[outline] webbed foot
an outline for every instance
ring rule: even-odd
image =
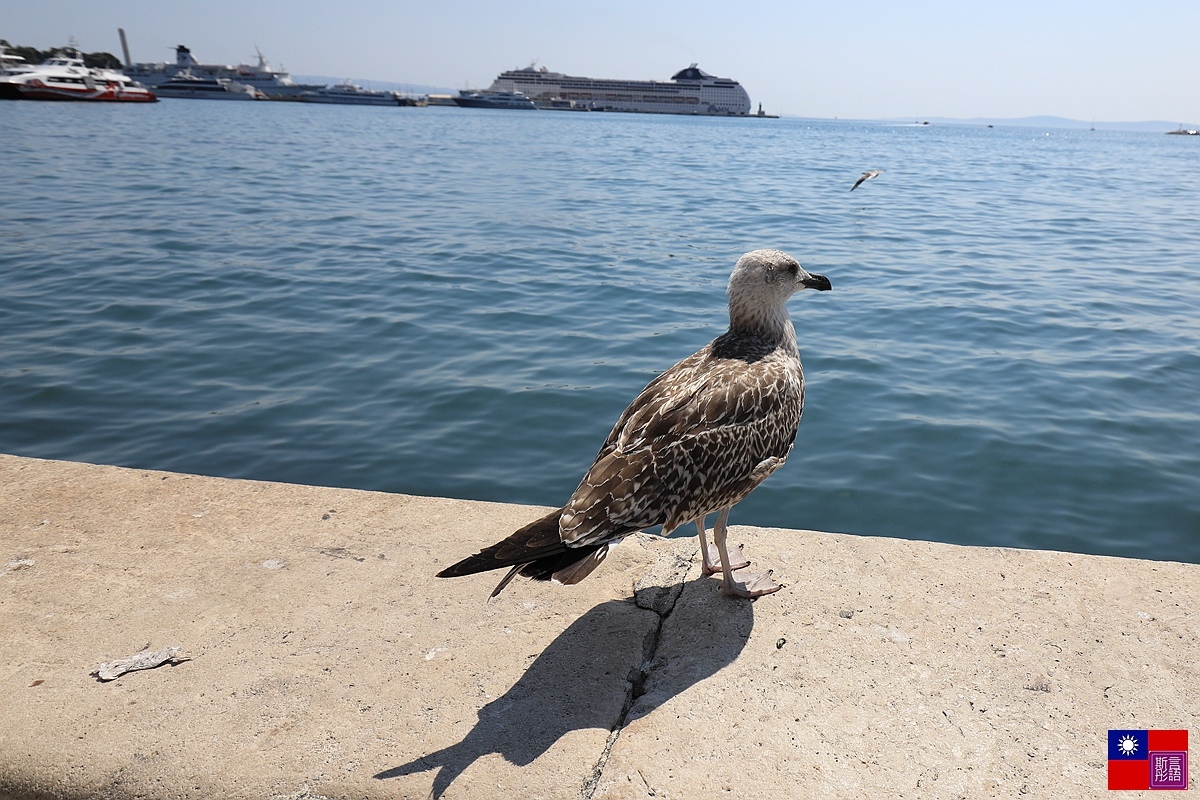
[[[707,557],[703,559],[703,575],[711,575],[721,573],[722,569],[719,551],[715,544],[706,544],[707,552]],[[735,550],[729,553],[730,560],[729,569],[734,570],[743,569],[749,566],[751,562],[744,556],[744,545],[738,545]]]
[[[772,569],[762,573],[752,573],[744,572],[739,575],[735,574],[732,581],[723,580],[721,590],[725,595],[749,598],[754,598],[770,594],[780,590],[782,586],[772,580]]]

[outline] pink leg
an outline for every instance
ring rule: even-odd
[[[704,575],[712,575],[723,571],[721,556],[716,547],[707,542],[703,516],[695,521],[697,529],[702,559],[702,570]],[[736,549],[730,556],[737,562],[731,565],[731,569],[742,569],[749,566],[751,562],[744,556],[743,545],[738,545]]]
[[[714,538],[723,568],[722,592],[727,595],[751,598],[762,596],[778,591],[782,587],[773,581],[771,569],[761,573],[752,573],[742,572],[736,579],[730,566],[727,550],[727,524],[730,508],[726,508],[719,513],[714,526]]]

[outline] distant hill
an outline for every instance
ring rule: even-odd
[[[1104,121],[1084,121],[1054,116],[1031,116],[1019,118],[958,118],[936,117],[920,118],[920,122],[928,121],[933,124],[991,125],[1009,127],[1038,127],[1076,129],[1085,129],[1131,131],[1164,132],[1182,127],[1189,128],[1196,128],[1196,124],[1153,120],[1130,122]],[[885,120],[891,122],[912,122],[917,120],[907,118]]]

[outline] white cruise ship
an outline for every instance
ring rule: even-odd
[[[547,108],[552,101],[567,102],[593,110],[700,115],[749,116],[752,108],[748,94],[736,80],[709,75],[693,64],[673,75],[669,81],[644,81],[574,77],[532,66],[500,73],[488,90],[494,92],[520,92]]]

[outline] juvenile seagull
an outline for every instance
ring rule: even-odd
[[[722,591],[729,596],[756,597],[779,590],[770,573],[733,573],[749,565],[738,548],[732,561],[727,546],[727,521],[731,508],[785,462],[793,446],[803,408],[804,383],[795,330],[785,306],[788,299],[800,289],[830,290],[830,281],[822,275],[807,273],[792,256],[777,250],[759,250],[745,254],[737,262],[728,283],[730,327],[727,332],[651,381],[619,418],[584,478],[565,505],[499,542],[443,570],[437,577],[455,577],[511,566],[492,594],[493,598],[518,574],[537,580],[574,585],[592,572],[605,557],[610,547],[629,534],[661,523],[665,534],[690,521],[697,526],[704,574],[723,573]],[[716,511],[713,551],[705,539],[705,516]]]
[[[884,170],[880,169],[881,170],[870,170],[863,172],[861,177],[856,181],[849,191],[852,191],[864,182],[875,178],[881,174]]]

